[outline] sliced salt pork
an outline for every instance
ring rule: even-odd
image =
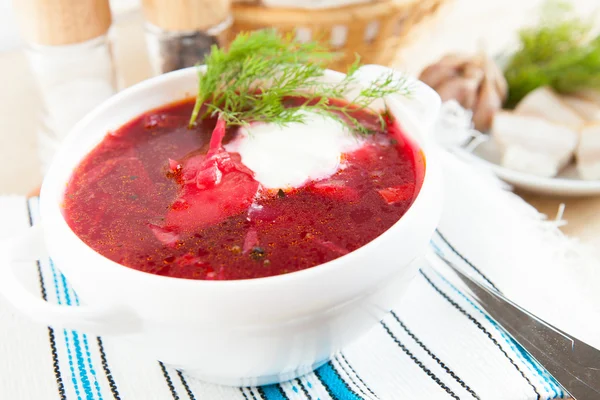
[[[577,169],[581,178],[588,180],[595,180],[600,179],[600,121],[599,123],[588,125],[581,130],[580,137],[580,141],[576,152],[577,164]]]
[[[502,165],[510,169],[545,177],[554,177],[569,162],[578,143],[578,134],[576,130],[560,124],[553,123],[538,117],[518,114],[506,111],[500,111],[495,115],[491,132],[493,138],[503,150]]]
[[[575,95],[579,98],[596,104],[600,106],[600,90],[587,89],[589,90],[584,90],[576,93]]]
[[[593,122],[597,121],[600,122],[600,103],[596,103],[580,98],[572,96],[563,96],[562,98],[564,102],[588,122]]]
[[[528,115],[540,117],[552,122],[565,125],[573,128],[577,130],[586,122],[581,116],[562,101],[560,97],[551,89],[547,87],[541,87],[531,92],[519,103],[515,109],[516,113],[523,115]]]

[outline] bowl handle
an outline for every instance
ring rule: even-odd
[[[410,85],[410,93],[408,96],[398,95],[393,95],[389,96],[398,104],[398,103],[408,110],[411,117],[427,132],[431,130],[438,118],[441,107],[441,100],[438,94],[431,88],[424,83],[400,71],[384,66],[371,64],[360,67],[356,73],[359,80],[366,83],[374,81],[384,75],[392,73],[395,79],[406,80],[408,85]]]
[[[37,224],[23,233],[0,244],[0,291],[13,306],[40,323],[58,328],[73,329],[96,335],[117,334],[127,334],[137,332],[141,327],[141,322],[132,311],[121,307],[67,306],[50,303],[27,290],[16,274],[16,266],[22,266],[20,262],[37,261],[46,256],[46,251],[43,236],[43,229],[41,224]]]

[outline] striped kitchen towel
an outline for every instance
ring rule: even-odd
[[[261,387],[234,388],[212,385],[187,377],[183,373],[134,351],[117,339],[94,337],[77,332],[37,326],[12,310],[4,300],[0,298],[0,399],[13,400],[100,400],[104,399],[129,400],[314,399],[371,399],[552,399],[565,397],[560,387],[544,369],[527,355],[486,313],[451,274],[434,270],[423,261],[421,269],[399,307],[388,314],[377,327],[312,373],[289,382]],[[569,267],[567,240],[528,206],[505,191],[491,178],[478,174],[444,152],[446,183],[446,205],[442,221],[431,242],[431,249],[472,270],[482,279],[538,314],[596,346],[600,331],[591,321],[598,321],[597,298],[588,298],[585,312],[596,313],[585,321],[578,320],[567,310],[581,300],[576,293],[562,299],[557,293],[571,289],[585,296],[592,277],[583,267],[576,270]],[[23,268],[23,279],[47,301],[72,306],[79,305],[78,297],[51,259],[39,261],[36,268]],[[6,236],[19,231],[38,220],[37,199],[26,200],[21,197],[0,198],[0,233]]]

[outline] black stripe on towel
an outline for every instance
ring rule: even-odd
[[[319,374],[318,370],[315,370],[314,373],[317,379],[321,384],[331,399],[336,400],[343,400],[338,397],[332,392],[330,387],[324,382],[322,378]],[[319,400],[321,399],[316,399]]]
[[[367,399],[372,397],[365,391],[364,391],[354,378],[352,374],[348,371],[339,357],[336,357],[337,364],[339,365],[339,369],[331,362],[329,362],[334,372],[339,376],[340,376],[339,370],[344,372],[347,376],[351,383],[359,390],[362,395],[366,396]],[[349,387],[349,385],[345,381],[345,379],[341,378],[345,386],[354,393]],[[362,396],[359,397],[363,398]]]
[[[476,399],[480,400],[480,398],[474,390],[473,390],[442,361],[419,339],[416,336],[399,318],[393,310],[391,313],[394,318],[400,325],[409,336],[445,371],[458,383],[468,392]]]
[[[188,395],[190,399],[191,400],[196,400],[194,395],[186,380],[181,371],[177,370],[177,374]]]
[[[429,277],[421,270],[418,271],[426,280],[436,292],[440,295],[456,309],[468,319],[491,340],[494,344],[511,363],[532,388],[536,395],[537,400],[541,400],[541,396],[537,389],[530,380],[518,366],[486,328],[476,319],[457,303],[453,300],[433,283]]]
[[[358,398],[362,398],[362,396],[358,395],[358,393],[351,388],[346,381],[340,374],[338,370],[330,360],[328,363],[332,370],[336,375],[338,379],[342,382],[346,389],[353,394]],[[351,382],[355,385],[357,384],[353,381]]]
[[[170,376],[166,369],[166,368],[163,363],[159,361],[159,364],[166,382],[172,396],[174,400],[180,400],[180,398],[176,391]]]
[[[251,395],[253,400],[257,400],[257,399],[252,388],[247,388]],[[259,394],[260,396],[260,393]],[[262,399],[262,396],[261,397]]]
[[[66,400],[66,394],[64,384],[62,378],[58,361],[58,356],[56,346],[56,341],[54,331],[51,327],[48,327],[49,339],[51,350],[52,357],[53,361],[53,368],[55,376],[57,383],[59,395],[61,400]]]
[[[261,387],[257,387],[257,390],[259,395],[261,399],[265,399],[266,397],[266,396],[262,388]]]
[[[285,400],[289,400],[289,398],[282,387],[281,384],[278,384],[277,387],[278,390],[282,396]],[[262,396],[262,393],[261,394]]]
[[[306,388],[300,379],[300,378],[295,379],[300,387],[300,388],[303,393],[307,398],[307,399],[311,400],[313,399],[309,392],[308,392]]]
[[[289,398],[285,392],[281,384],[278,384],[277,387],[280,393],[285,400],[289,400]]]
[[[101,364],[106,376],[109,383],[110,390],[115,400],[121,400],[116,383],[109,368],[106,355],[101,337],[97,337],[97,342],[101,359]]]
[[[438,228],[436,231],[442,240],[450,249],[453,252],[466,263],[480,276],[493,288],[497,291],[501,293],[501,292],[490,279],[488,279],[486,275],[481,272],[473,263],[459,252],[447,239],[441,232]]]
[[[276,384],[274,385],[279,393],[282,397],[283,399],[288,400],[289,400],[289,398],[285,392],[280,384]],[[262,387],[257,387],[257,390],[262,400],[263,399],[267,399],[267,396],[264,391]]]
[[[352,366],[348,361],[342,352],[340,352],[339,355],[342,359],[346,365],[358,380],[358,381],[362,383],[363,385],[371,395],[378,399],[380,398],[374,393],[374,392],[364,381],[358,374]],[[365,395],[367,394],[363,392]],[[339,364],[342,365],[342,363]],[[338,360],[339,362],[339,357]]]
[[[249,400],[244,390],[245,389],[240,387],[239,389],[243,396],[245,400]]]
[[[48,327],[48,331],[51,354],[53,369],[57,385],[59,396],[61,400],[66,400],[66,394],[58,360],[58,355],[56,345],[56,340],[53,328]],[[36,261],[38,273],[38,277],[42,300],[47,301],[47,294],[39,260]],[[30,202],[27,200],[27,205],[28,217],[30,226],[33,226],[33,220]]]
[[[354,378],[353,375],[349,371],[344,365],[344,362],[338,357],[336,357],[336,360],[339,365],[340,369],[347,375],[351,383],[364,395],[368,398],[370,398],[369,394],[361,388],[361,387]],[[338,372],[336,367],[331,363],[332,367],[336,373]],[[377,398],[377,396],[373,394],[374,397]],[[341,380],[344,381],[344,379]],[[346,386],[348,386],[347,383]]]
[[[399,341],[386,324],[382,320],[381,324],[385,330],[388,334],[410,359],[435,382],[455,400],[460,400],[460,398],[445,384],[414,355],[404,344]]]

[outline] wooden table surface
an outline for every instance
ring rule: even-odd
[[[417,40],[400,51],[397,58],[396,67],[414,74],[446,52],[455,50],[473,52],[482,47],[491,53],[499,52],[509,44],[519,26],[532,22],[535,14],[532,10],[541,0],[453,0],[442,12],[441,16]],[[41,183],[41,178],[36,153],[36,111],[40,106],[34,81],[22,50],[0,54],[0,86],[2,90],[0,97],[0,157],[9,166],[0,170],[0,194],[26,194]],[[562,202],[566,205],[565,217],[569,222],[563,229],[565,233],[600,249],[600,197],[578,198],[558,198],[525,193],[518,193],[541,212],[553,218]],[[117,39],[115,50],[120,86],[125,87],[149,77],[150,73],[140,16],[134,13],[116,20],[113,34]],[[574,0],[583,14],[598,7],[597,0]]]

